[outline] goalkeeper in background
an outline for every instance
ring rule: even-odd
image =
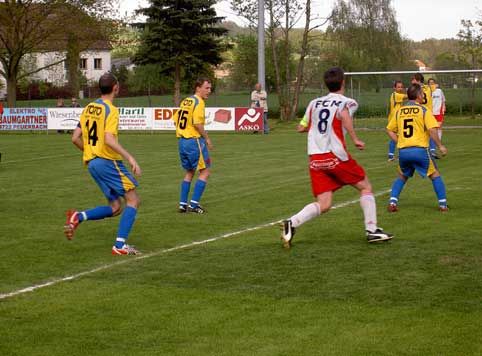
[[[393,92],[390,96],[389,103],[389,108],[388,123],[394,115],[397,110],[407,99],[406,91],[404,87],[403,82],[399,80],[396,80],[393,85]],[[395,153],[396,143],[390,139],[389,145],[388,160],[390,162],[395,160]]]

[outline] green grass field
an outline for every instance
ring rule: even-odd
[[[3,154],[0,164],[0,295],[52,281],[59,282],[33,291],[0,299],[0,355],[221,355],[482,355],[482,251],[480,129],[450,129],[443,134],[450,154],[438,163],[447,186],[450,213],[439,213],[430,182],[417,177],[408,183],[400,199],[400,213],[390,215],[385,209],[389,190],[396,173],[395,164],[386,162],[387,137],[381,130],[359,131],[359,135],[368,145],[364,152],[351,151],[367,171],[377,196],[379,224],[396,236],[390,243],[367,245],[356,190],[347,187],[335,193],[335,205],[344,205],[299,228],[292,250],[282,249],[277,226],[262,226],[294,214],[312,199],[306,163],[306,137],[293,131],[294,124],[279,124],[269,136],[227,133],[211,133],[214,145],[212,174],[202,202],[209,212],[204,216],[177,214],[178,187],[183,173],[178,165],[176,140],[172,134],[121,134],[121,141],[136,156],[143,169],[139,191],[143,203],[129,241],[144,252],[144,258],[109,254],[117,230],[118,218],[82,223],[73,241],[67,241],[61,232],[66,208],[84,209],[104,203],[100,193],[83,167],[79,155],[66,134],[0,135],[0,150]],[[220,238],[201,244],[191,244],[213,238]]]

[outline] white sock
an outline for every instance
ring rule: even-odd
[[[305,206],[303,209],[296,214],[290,218],[293,227],[297,227],[314,218],[320,215],[320,208],[318,204],[319,203],[314,202]]]
[[[441,141],[442,138],[442,130],[440,129],[438,129],[438,136]]]
[[[375,199],[372,193],[368,194],[365,194],[360,197],[360,204],[364,215],[365,229],[374,232],[377,228],[376,204]]]

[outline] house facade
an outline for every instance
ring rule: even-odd
[[[31,54],[25,57],[22,65],[30,72],[38,68],[44,67],[57,62],[61,62],[31,75],[28,79],[38,81],[43,81],[54,84],[56,86],[63,86],[67,84],[67,69],[64,60],[66,56],[66,52],[44,52]],[[91,46],[92,48],[80,53],[79,69],[88,81],[97,81],[103,73],[111,70],[111,48],[109,44],[103,45]],[[0,75],[0,99],[6,98],[6,85],[5,78]],[[0,69],[2,67],[0,62]]]

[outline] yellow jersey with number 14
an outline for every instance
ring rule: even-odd
[[[173,114],[173,119],[175,123],[176,129],[176,136],[179,138],[198,138],[202,136],[200,134],[194,125],[197,124],[205,124],[205,104],[203,99],[195,95],[183,99],[179,109],[174,116]]]
[[[82,131],[83,145],[84,143],[83,160],[85,163],[97,157],[113,160],[122,160],[122,156],[110,148],[105,142],[105,133],[111,133],[117,139],[118,135],[119,115],[119,111],[110,101],[106,100],[98,99],[85,107],[80,117],[80,127]]]
[[[398,134],[397,148],[401,149],[409,147],[429,147],[429,128],[438,128],[438,123],[430,110],[428,110],[423,106],[414,102],[410,102],[405,105],[401,106],[396,112],[394,117],[390,121],[387,127],[387,129]]]

